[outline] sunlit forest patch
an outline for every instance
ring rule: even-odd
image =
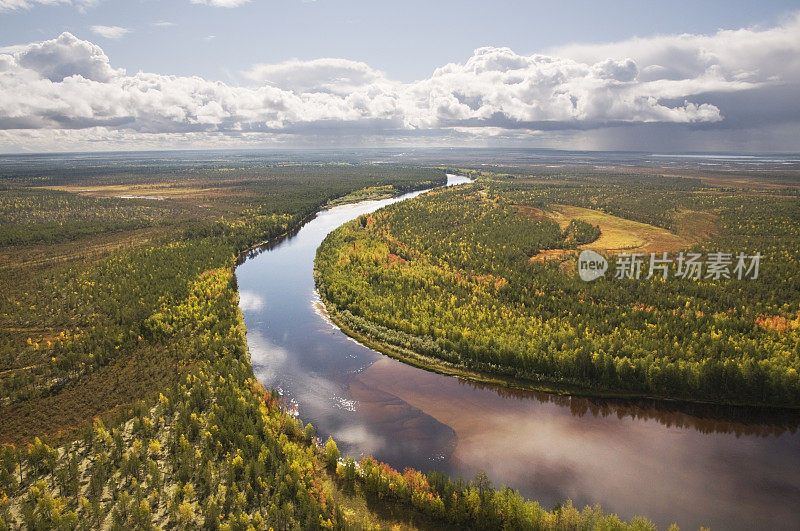
[[[151,169],[156,175],[141,171],[141,167],[51,171],[44,167],[39,175],[28,175],[28,167],[3,177],[0,194],[0,286],[0,441],[17,441],[54,432],[70,433],[93,417],[164,387],[166,379],[179,377],[181,360],[170,356],[158,357],[162,371],[147,372],[129,361],[146,358],[159,349],[143,323],[165,301],[180,302],[192,280],[208,269],[231,266],[237,251],[286,232],[329,201],[361,189],[406,190],[444,180],[444,172],[419,168],[327,165],[250,165],[246,168],[200,168],[190,173],[180,166]],[[96,392],[86,395],[80,390],[92,385]],[[165,198],[157,201],[143,197],[151,195]],[[147,377],[136,378],[137,370]]]
[[[794,196],[775,193],[739,194],[686,179],[626,176],[604,180],[568,176],[552,184],[483,174],[477,184],[436,192],[388,208],[339,228],[327,238],[318,252],[316,279],[331,316],[347,331],[404,360],[453,374],[499,375],[515,385],[558,386],[602,394],[620,393],[728,403],[800,406],[800,336],[795,324],[800,303],[800,207]],[[613,279],[618,253],[661,253],[674,255],[678,252],[762,254],[759,278],[676,278],[673,264],[672,276],[648,278],[646,267],[641,278]],[[574,263],[579,249],[594,249],[608,256],[610,273],[605,279],[586,284],[576,276]]]

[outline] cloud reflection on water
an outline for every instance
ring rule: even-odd
[[[454,429],[459,441],[446,468],[449,473],[469,477],[483,469],[498,483],[508,484],[548,505],[569,498],[578,504],[597,503],[628,518],[640,513],[664,525],[677,518],[682,526],[693,527],[704,524],[727,529],[746,529],[757,521],[775,528],[790,528],[797,522],[800,491],[800,435],[784,431],[782,435],[745,436],[732,431],[700,431],[690,424],[667,427],[662,422],[630,415],[574,415],[562,402],[534,400],[510,400],[490,389],[464,385],[459,380],[417,370],[390,359],[382,359],[358,376],[359,385],[395,395]]]
[[[478,385],[416,369],[387,358],[355,342],[322,320],[314,309],[312,267],[315,250],[328,231],[386,202],[335,208],[321,213],[295,235],[236,268],[241,291],[259,296],[263,304],[244,310],[249,342],[256,377],[267,387],[279,387],[300,403],[300,418],[317,426],[322,436],[334,435],[343,453],[358,456],[370,454],[399,468],[441,469],[469,478],[483,468],[497,485],[508,484],[548,505],[571,497],[577,504],[598,503],[625,518],[642,513],[664,527],[677,518],[685,528],[706,524],[728,529],[745,529],[757,522],[773,528],[787,528],[800,519],[800,442],[797,414],[767,415],[762,411],[637,400],[622,401],[575,398]],[[354,407],[342,407],[342,400],[353,401]]]

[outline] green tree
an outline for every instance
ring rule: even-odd
[[[325,447],[325,459],[327,467],[331,470],[335,472],[338,461],[340,457],[340,453],[335,441],[330,436],[326,442]]]

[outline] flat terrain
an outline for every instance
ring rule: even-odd
[[[551,513],[513,492],[488,489],[482,479],[479,499],[474,482],[453,482],[442,475],[428,477],[414,470],[400,472],[366,457],[357,467],[351,459],[340,462],[336,442],[316,439],[315,428],[288,415],[277,392],[264,390],[253,376],[233,269],[239,253],[264,240],[273,240],[299,227],[311,214],[329,204],[444,184],[445,172],[430,168],[364,164],[266,165],[260,161],[242,163],[237,171],[211,164],[154,163],[145,171],[139,162],[128,167],[116,160],[113,168],[81,163],[24,166],[0,177],[0,421],[0,528],[51,529],[95,528],[254,529],[381,528],[404,529],[491,527],[557,529],[569,522],[615,529],[652,529],[652,525],[641,519],[630,525],[595,508],[578,509],[568,506]]]
[[[144,321],[169,301],[180,301],[192,279],[209,270],[229,264],[237,250],[283,233],[327,202],[365,190],[373,193],[429,184],[439,171],[330,166],[266,166],[250,164],[244,168],[209,168],[202,166],[188,173],[182,165],[156,167],[153,174],[142,173],[140,164],[121,169],[117,166],[102,175],[85,175],[71,167],[68,171],[42,169],[42,176],[0,175],[0,369],[0,442],[25,442],[36,436],[74,434],[94,418],[151,395],[177,380],[189,365],[175,357],[157,356],[152,363],[140,363],[162,347],[148,336]],[[102,173],[93,166],[85,171]]]

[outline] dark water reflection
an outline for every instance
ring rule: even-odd
[[[489,390],[505,398],[515,398],[519,400],[535,400],[542,403],[551,403],[570,408],[572,415],[580,417],[587,415],[603,417],[614,416],[620,419],[627,417],[643,420],[655,420],[667,427],[693,428],[704,433],[731,433],[736,435],[765,436],[778,436],[786,432],[796,434],[800,425],[800,416],[797,412],[780,408],[755,408],[641,398],[635,399],[627,399],[576,397],[485,384],[468,380],[457,379],[461,384],[483,390]]]
[[[800,528],[800,440],[798,415],[781,412],[641,400],[631,401],[576,398],[481,385],[416,369],[383,356],[347,338],[320,315],[312,277],[314,253],[326,234],[346,221],[390,203],[397,199],[337,207],[323,212],[290,237],[245,261],[236,270],[254,370],[264,386],[281,389],[286,399],[297,402],[301,418],[316,425],[321,436],[334,435],[343,452],[356,456],[370,454],[399,468],[410,466],[425,470],[436,469],[469,478],[482,469],[499,485],[505,483],[548,506],[569,497],[579,505],[597,503],[625,518],[641,513],[664,527],[673,521],[688,529],[703,524],[722,529]]]

